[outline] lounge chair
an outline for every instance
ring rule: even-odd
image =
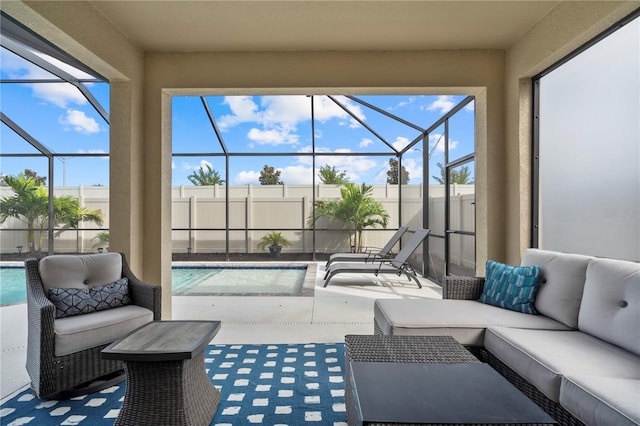
[[[331,255],[325,266],[327,269],[332,263],[339,262],[375,262],[375,261],[389,258],[392,249],[408,229],[407,227],[400,227],[392,237],[386,244],[385,246],[376,253],[371,249],[358,253],[336,253]]]
[[[420,289],[422,287],[413,268],[408,262],[409,257],[414,253],[430,232],[428,229],[418,229],[394,258],[374,263],[352,262],[344,262],[333,263],[328,269],[323,287],[326,287],[333,276],[343,273],[373,273],[376,277],[379,274],[388,274],[392,273],[399,276],[405,274],[409,280],[414,279]]]

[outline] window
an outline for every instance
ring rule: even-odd
[[[533,245],[545,249],[630,260],[640,261],[640,129],[638,122],[640,111],[640,19],[636,13],[570,58],[534,79],[537,116],[534,155],[535,180]]]

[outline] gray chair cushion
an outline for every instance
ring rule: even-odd
[[[54,325],[55,335],[54,339],[55,355],[60,356],[66,355],[101,345],[110,343],[139,327],[153,320],[153,311],[133,304],[121,307],[81,315],[56,319]]]
[[[564,408],[587,425],[609,425],[630,426],[640,424],[640,379],[625,379],[585,375],[573,376],[563,377],[561,386],[560,403]]]
[[[640,379],[640,357],[581,331],[555,331],[524,329],[501,327],[490,327],[485,334],[485,348],[499,359],[555,402],[559,402],[562,376],[567,375],[586,375],[603,376],[615,378]]]
[[[111,283],[116,281],[122,277],[122,257],[120,253],[102,253],[104,254],[81,255],[53,255],[45,257],[39,261],[39,272],[43,285],[43,289],[46,295],[50,288],[86,288]]]
[[[640,355],[640,263],[608,259],[595,259],[590,262],[587,271],[585,287],[579,317],[579,329],[614,344]]]
[[[520,264],[524,266],[538,266],[542,269],[541,277],[534,305],[539,314],[547,316],[563,323],[572,328],[578,328],[578,318],[586,274],[587,266],[592,257],[580,255],[555,252],[536,249],[527,249]]]
[[[570,330],[567,326],[549,318],[539,315],[531,315],[508,310],[471,300],[412,299],[408,300],[394,299],[377,299],[374,304],[374,319],[385,335],[451,335],[464,345],[483,346],[485,328],[489,326],[505,326],[525,328],[534,328],[558,330]]]

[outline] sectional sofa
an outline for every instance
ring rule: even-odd
[[[524,253],[521,266],[539,266],[540,274],[534,303],[536,314],[523,313],[480,302],[485,278],[446,277],[443,283],[443,300],[427,299],[398,300],[380,299],[374,305],[375,333],[380,334],[411,335],[451,335],[500,372],[562,424],[613,425],[640,425],[640,263],[531,249]]]

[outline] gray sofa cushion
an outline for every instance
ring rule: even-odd
[[[549,318],[539,315],[531,315],[512,311],[470,300],[413,299],[409,300],[393,299],[377,299],[374,304],[374,318],[376,323],[382,330],[384,334],[392,335],[451,335],[464,345],[482,346],[486,327],[499,325],[523,328],[534,328],[560,330],[570,330],[567,326]]]
[[[640,263],[608,259],[595,259],[590,262],[587,271],[585,286],[579,317],[579,329],[590,334],[640,355]]]
[[[587,425],[609,425],[630,426],[640,424],[640,379],[625,379],[585,375],[573,376],[563,377],[561,386],[560,401],[564,408]]]
[[[45,257],[39,261],[39,271],[43,285],[43,289],[46,295],[50,288],[87,288],[114,282],[122,277],[122,257],[120,253],[102,253],[104,254],[82,255],[53,255]]]
[[[54,338],[55,356],[62,356],[101,345],[110,343],[139,327],[153,320],[153,311],[133,304],[121,307],[70,317],[56,319],[54,325]]]
[[[553,401],[559,402],[562,375],[589,375],[631,379],[640,379],[640,357],[581,331],[555,331],[524,329],[501,327],[491,327],[485,332],[485,345],[486,349],[536,387]]]
[[[542,272],[534,306],[539,313],[561,322],[572,328],[578,328],[578,317],[586,274],[587,267],[592,257],[580,255],[555,252],[536,249],[528,249],[524,254],[521,264],[525,266],[539,266]]]

